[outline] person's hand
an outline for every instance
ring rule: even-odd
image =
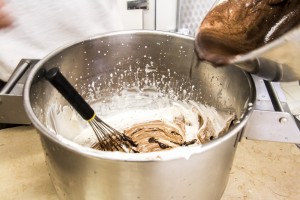
[[[3,8],[4,8],[4,1],[2,0],[0,0],[0,29],[8,26],[12,23],[11,19],[7,13],[5,12]]]

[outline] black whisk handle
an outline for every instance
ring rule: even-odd
[[[72,106],[85,120],[90,120],[94,117],[95,113],[93,109],[90,106],[76,90],[62,74],[59,69],[59,68],[55,67],[47,71],[45,78],[62,94],[62,95]]]

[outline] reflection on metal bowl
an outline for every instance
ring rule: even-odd
[[[33,68],[28,77],[24,90],[25,110],[40,134],[52,180],[60,199],[204,199],[220,199],[226,186],[230,170],[241,131],[244,126],[251,111],[248,105],[253,105],[255,97],[255,90],[251,76],[236,67],[215,68],[206,63],[198,63],[194,50],[194,38],[170,33],[151,31],[128,31],[101,35],[63,47],[44,58]],[[195,101],[199,101],[223,110],[234,110],[239,121],[231,127],[227,134],[202,146],[179,148],[167,151],[146,153],[151,159],[145,160],[145,154],[132,154],[117,152],[114,157],[109,153],[99,151],[84,147],[56,134],[47,127],[47,113],[54,104],[64,106],[68,104],[43,77],[43,72],[53,67],[59,66],[61,71],[84,97],[92,104],[95,99],[107,101],[122,89],[119,84],[105,85],[105,80],[112,77],[117,81],[120,75],[114,76],[117,68],[121,72],[129,70],[145,69],[147,65],[154,66],[158,74],[167,76],[170,70],[177,73],[179,77],[185,77],[192,81],[194,85],[188,98]],[[132,77],[121,81],[125,84],[137,84],[136,79]],[[90,89],[91,84],[102,85],[98,93]],[[171,90],[178,86],[170,85],[164,92],[171,94]],[[174,77],[179,85],[183,79]],[[178,97],[183,99],[187,97],[182,93]],[[137,75],[143,77],[146,73]],[[165,85],[161,85],[162,90]]]

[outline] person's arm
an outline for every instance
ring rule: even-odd
[[[0,0],[0,28],[3,28],[9,26],[11,23],[12,22],[10,17],[9,16],[4,10],[4,1],[2,0]]]

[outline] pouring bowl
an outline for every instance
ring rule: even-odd
[[[218,0],[202,22],[198,30],[196,37],[196,49],[200,58],[211,62],[217,65],[234,65],[246,71],[261,77],[269,81],[296,81],[300,80],[300,70],[299,66],[300,60],[298,53],[300,49],[300,28],[299,24],[300,8],[300,3],[297,1],[270,1],[264,0],[259,2],[251,0],[234,1],[230,0]]]

